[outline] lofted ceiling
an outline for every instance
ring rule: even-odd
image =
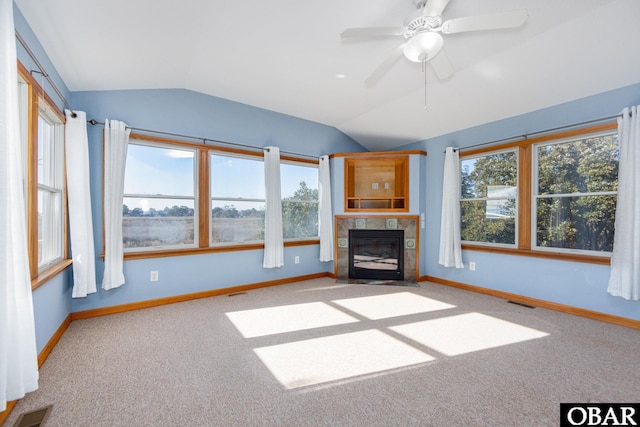
[[[404,39],[400,37],[342,41],[339,34],[348,27],[399,26],[417,9],[414,0],[327,0],[318,3],[295,0],[135,0],[14,0],[71,91],[135,89],[183,88],[334,126],[371,151],[381,151],[640,82],[640,56],[636,45],[640,37],[640,0],[451,0],[442,17],[446,19],[526,8],[529,18],[522,28],[445,35],[444,50],[456,73],[440,81],[430,66],[410,62],[403,57],[372,87],[363,82]]]

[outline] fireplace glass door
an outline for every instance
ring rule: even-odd
[[[364,230],[354,229],[349,231],[349,278],[354,279],[399,280],[404,280],[404,259],[404,230],[376,230],[368,229]]]

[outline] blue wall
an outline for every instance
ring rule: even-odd
[[[609,296],[606,292],[609,266],[468,251],[463,252],[464,262],[476,261],[476,271],[447,269],[437,265],[442,181],[443,151],[446,146],[465,146],[619,113],[623,107],[640,104],[640,84],[584,99],[419,142],[401,148],[426,150],[430,155],[411,162],[411,214],[426,213],[426,227],[422,230],[420,270],[422,274],[518,294],[639,320],[638,303]],[[199,93],[178,89],[90,92],[70,92],[14,3],[14,15],[16,28],[51,76],[56,86],[75,108],[87,112],[87,117],[102,121],[106,118],[122,120],[132,126],[227,141],[259,147],[276,144],[281,150],[316,156],[333,153],[366,151],[361,146],[335,128]],[[102,307],[333,270],[332,263],[318,263],[318,245],[285,248],[285,268],[265,271],[262,267],[262,250],[125,261],[125,286],[108,292],[101,291],[82,299],[71,299],[72,272],[69,268],[38,288],[33,294],[38,352],[42,350],[69,313]],[[89,126],[92,201],[96,253],[102,253],[102,126]],[[342,214],[342,162],[334,159],[332,165],[334,214]],[[18,59],[30,70],[37,67],[18,43]],[[65,107],[44,79],[38,79],[60,109]],[[149,270],[159,270],[159,282],[149,282]],[[98,258],[96,267],[99,285],[102,278],[103,262]],[[292,264],[295,255],[300,256],[300,264]]]
[[[51,62],[39,41],[31,29],[18,8],[14,2],[14,22],[15,28],[31,50],[66,100],[70,102],[70,93],[66,85]],[[65,108],[64,103],[55,92],[49,83],[41,74],[33,73],[34,77],[61,110]],[[17,58],[30,71],[34,70],[39,71],[38,67],[28,54],[16,37]]]
[[[33,293],[33,301],[37,351],[40,353],[56,331],[71,312],[71,289],[72,283],[71,266],[64,271],[40,286]],[[70,99],[69,91],[53,66],[41,45],[24,19],[24,18],[14,3],[14,20],[16,30],[25,41],[40,63],[51,77],[57,87],[66,99]],[[39,74],[32,74],[60,109],[64,108],[64,104],[46,80]],[[17,55],[19,61],[29,70],[38,70],[38,68],[22,46],[16,39]]]
[[[68,268],[37,288],[33,293],[33,299],[37,350],[39,354],[51,338],[71,312],[72,268]]]
[[[219,98],[181,89],[72,92],[72,104],[76,109],[87,112],[87,119],[94,118],[102,123],[106,118],[122,120],[133,127],[226,141],[256,147],[276,145],[283,151],[315,156],[337,152],[365,150],[361,146],[335,128]],[[228,287],[287,278],[316,273],[333,271],[333,263],[319,263],[319,245],[285,247],[285,267],[277,269],[263,269],[262,264],[263,250],[217,253],[126,261],[124,269],[126,283],[118,289],[103,291],[72,301],[73,312]],[[102,223],[102,126],[89,126],[91,185],[96,254],[103,253]],[[103,274],[103,262],[98,258],[96,267],[99,285]],[[158,282],[149,282],[150,270],[159,271]],[[300,256],[300,264],[293,264],[294,256]]]
[[[87,111],[87,117],[102,121],[106,118],[122,120],[135,127],[203,137],[258,147],[277,145],[284,151],[316,156],[338,152],[364,151],[364,148],[335,128],[239,103],[185,90],[149,90],[70,93],[19,10],[14,3],[14,16],[16,28],[64,96],[78,110]],[[246,251],[127,261],[124,267],[126,285],[106,293],[99,288],[103,271],[103,261],[97,258],[98,292],[85,298],[71,299],[72,272],[70,267],[35,290],[33,294],[37,347],[41,351],[68,315],[72,312],[164,297],[298,276],[333,270],[333,263],[320,263],[318,245],[285,248],[285,267],[280,269],[262,269],[262,250]],[[102,254],[102,126],[89,126],[92,204],[96,253]],[[17,43],[18,58],[29,71],[38,68],[21,45]],[[45,79],[34,74],[45,90],[62,110],[64,105]],[[149,270],[159,270],[159,281],[151,283],[149,277]],[[295,256],[300,256],[300,264],[292,263]]]
[[[426,184],[423,189],[426,195],[427,220],[423,254],[425,269],[420,269],[422,274],[482,287],[526,296],[632,319],[640,320],[640,303],[628,301],[618,297],[612,297],[606,292],[610,267],[601,265],[463,250],[463,261],[467,267],[470,260],[476,262],[476,270],[445,268],[438,264],[438,252],[440,227],[444,149],[448,146],[462,147],[600,118],[617,115],[624,107],[640,104],[640,88],[639,84],[499,121],[418,142],[398,149],[420,149],[429,151],[426,161]]]

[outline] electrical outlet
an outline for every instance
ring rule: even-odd
[[[299,256],[295,256],[294,261],[295,264],[299,264],[300,260],[300,257]]]
[[[469,270],[471,271],[475,271],[476,267],[476,263],[474,262],[469,262]]]
[[[155,282],[153,281],[158,281],[159,275],[158,276],[158,271],[151,271],[150,274],[150,281]]]
[[[372,189],[375,190],[379,189],[379,184],[377,182],[373,182],[375,183],[372,183]]]

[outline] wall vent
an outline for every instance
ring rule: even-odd
[[[528,308],[530,308],[532,309],[536,307],[530,305],[514,301],[508,300],[507,302],[511,304],[513,304],[521,306]]]
[[[238,296],[239,295],[243,295],[247,293],[245,292],[237,292],[233,293],[227,294],[228,297]]]
[[[14,427],[37,427],[44,426],[47,418],[52,407],[50,404],[49,406],[32,411],[27,413],[21,414],[14,425]]]

